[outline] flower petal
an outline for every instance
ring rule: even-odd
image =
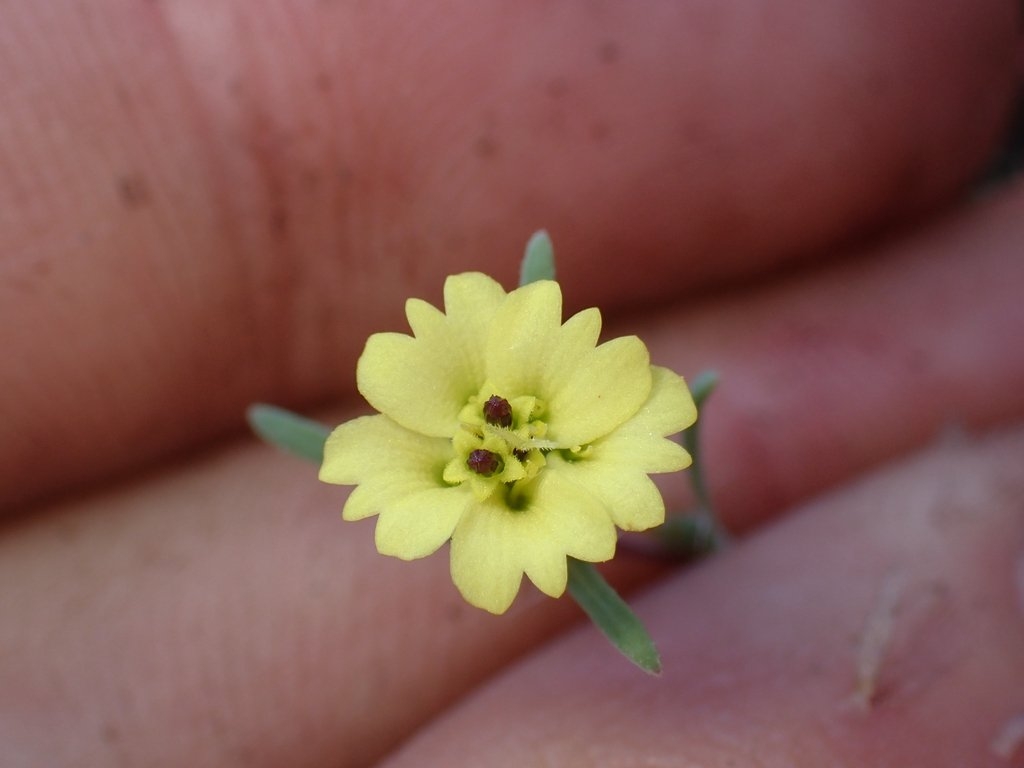
[[[561,327],[562,298],[559,285],[552,281],[541,280],[519,288],[510,293],[493,319],[486,345],[486,367],[488,378],[500,391],[502,397],[510,398],[523,395],[536,395],[535,390],[545,369],[550,350]]]
[[[644,344],[635,336],[614,339],[599,346],[577,359],[563,364],[568,375],[558,383],[557,390],[548,393],[548,438],[566,447],[586,445],[610,433],[639,411],[650,395],[652,375],[648,352]]]
[[[519,590],[523,572],[518,550],[521,544],[521,537],[514,520],[514,513],[492,497],[485,502],[477,504],[467,509],[452,535],[451,554],[451,572],[453,581],[468,603],[496,614],[505,613]]]
[[[563,325],[561,321],[562,298],[558,283],[541,281],[518,289],[510,294],[501,312],[496,315],[487,347],[487,370],[492,382],[511,395],[541,396],[552,389],[552,383],[566,376],[567,365],[595,347],[601,326],[600,312],[593,308],[578,313]]]
[[[567,447],[585,444],[609,432],[636,412],[649,396],[651,376],[647,349],[637,337],[628,337],[595,346],[601,327],[600,313],[595,309],[584,310],[561,326],[561,292],[556,282],[540,281],[513,291],[495,316],[486,351],[486,368],[489,379],[504,397],[527,395],[540,397],[548,406],[549,437]]]
[[[671,370],[660,366],[651,366],[652,384],[650,396],[635,418],[625,425],[626,431],[634,430],[641,432],[657,433],[663,436],[673,435],[694,424],[698,416],[697,409],[689,389],[684,379]]]
[[[374,334],[368,341],[357,367],[357,383],[359,390],[373,407],[408,429],[430,436],[452,436],[458,424],[458,414],[470,396],[476,394],[484,379],[484,349],[492,318],[504,302],[505,294],[500,285],[487,276],[477,273],[467,273],[447,278],[445,286],[446,315],[421,300],[411,299],[406,306],[406,314],[415,336],[393,333]]]
[[[594,444],[591,459],[618,466],[633,466],[647,473],[676,472],[690,465],[692,458],[677,442],[664,438],[691,426],[697,419],[697,410],[685,381],[671,370],[657,366],[651,366],[652,384],[650,396],[637,413],[608,436]]]
[[[681,470],[691,463],[691,457],[678,443],[662,436],[677,432],[693,423],[696,417],[696,409],[689,391],[683,379],[668,369],[652,366],[652,390],[647,402],[634,416],[609,435],[593,443],[589,454],[584,458],[569,463],[554,453],[549,459],[551,469],[597,496],[609,510],[616,525],[623,530],[636,531],[645,530],[664,522],[665,508],[660,492],[647,474]]]
[[[485,338],[494,315],[506,299],[507,294],[498,282],[483,273],[470,272],[448,277],[445,282],[444,295],[446,316],[469,337],[481,341]],[[484,350],[481,343],[478,348],[481,356]]]
[[[595,307],[581,311],[573,316],[549,337],[538,352],[531,371],[521,373],[525,380],[525,391],[535,393],[545,401],[564,388],[573,374],[574,368],[590,354],[594,352],[601,329],[601,314]]]
[[[474,500],[465,487],[428,488],[403,497],[380,512],[375,532],[375,542],[379,553],[407,560],[417,559],[431,554],[449,539],[464,511]]]
[[[625,531],[642,531],[663,524],[665,517],[665,506],[660,491],[645,472],[633,466],[622,466],[606,461],[596,461],[591,458],[574,462],[566,462],[558,457],[552,457],[549,462],[560,475],[599,498],[609,513],[615,525]]]
[[[617,534],[608,509],[599,498],[588,490],[568,482],[566,476],[553,466],[550,471],[545,471],[536,484],[536,489],[530,501],[529,513],[543,519],[546,523],[551,539],[557,542],[561,552],[577,559],[592,562],[603,562],[613,557],[617,540]]]
[[[382,415],[361,417],[340,425],[329,436],[324,448],[324,460],[318,477],[324,482],[347,485],[357,485],[346,502],[343,515],[346,520],[356,520],[376,514],[403,497],[428,489],[447,487],[441,477],[444,466],[452,455],[451,441],[441,438],[431,438],[409,431]]]
[[[494,613],[504,613],[518,592],[523,572],[545,594],[557,598],[565,592],[567,577],[567,556],[594,562],[608,560],[614,555],[617,534],[608,512],[598,499],[584,489],[566,482],[553,473],[544,472],[533,487],[526,510],[511,510],[501,501],[489,500],[468,510],[458,524],[452,537],[451,565],[453,580],[467,601]]]

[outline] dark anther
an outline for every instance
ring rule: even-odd
[[[483,404],[483,414],[487,423],[506,428],[511,427],[513,419],[512,408],[508,401],[497,395],[493,395]]]
[[[499,472],[503,469],[503,462],[500,456],[493,452],[483,449],[478,449],[471,452],[468,457],[466,464],[470,470],[485,477],[490,477]]]

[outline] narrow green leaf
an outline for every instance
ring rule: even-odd
[[[660,656],[648,632],[629,607],[591,564],[569,558],[568,562],[569,572],[568,590],[572,597],[613,645],[632,662],[650,674],[659,674],[661,670]]]
[[[322,463],[324,443],[332,430],[328,426],[278,407],[264,404],[254,404],[247,409],[247,418],[250,426],[256,434],[266,442],[302,458],[318,464]]]
[[[696,376],[689,384],[692,397],[694,398],[695,403],[699,409],[718,384],[720,379],[718,373],[714,371],[704,371]]]
[[[555,270],[553,246],[550,238],[546,230],[540,230],[532,235],[526,247],[520,270],[520,286],[540,280],[555,280]]]

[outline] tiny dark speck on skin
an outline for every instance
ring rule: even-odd
[[[145,206],[152,200],[148,183],[142,175],[137,173],[129,173],[118,178],[116,184],[118,194],[124,206],[129,209],[137,209]]]
[[[594,143],[602,143],[609,138],[610,132],[610,128],[608,124],[602,121],[595,121],[590,127],[590,136]]]
[[[545,86],[545,92],[548,97],[558,99],[564,97],[568,92],[569,88],[568,83],[565,78],[560,77],[556,77],[547,82]]]
[[[323,93],[326,93],[332,90],[333,86],[333,82],[331,76],[325,72],[319,72],[315,78],[314,83],[317,90]]]
[[[446,620],[451,623],[459,623],[464,619],[466,614],[463,603],[452,602],[452,603],[448,605],[443,614]]]
[[[476,154],[482,158],[490,158],[495,156],[498,152],[500,147],[494,137],[487,134],[483,134],[476,139],[474,147]]]
[[[283,237],[287,235],[289,227],[290,219],[288,210],[283,205],[278,205],[273,207],[270,213],[269,224],[272,234],[279,237]]]
[[[615,63],[621,58],[621,51],[619,46],[613,39],[602,42],[598,49],[598,58],[602,63],[610,65]]]
[[[299,176],[300,183],[303,189],[307,191],[314,191],[319,187],[321,180],[320,171],[316,168],[305,168],[300,171]]]

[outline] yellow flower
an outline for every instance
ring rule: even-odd
[[[448,277],[444,288],[445,313],[418,298],[407,301],[406,313],[413,335],[381,332],[370,337],[357,366],[358,389],[379,414],[355,419],[336,428],[326,443],[320,478],[325,482],[356,486],[345,504],[343,518],[356,521],[377,514],[376,545],[380,553],[406,559],[424,558],[451,539],[451,571],[454,583],[468,602],[494,613],[504,613],[517,594],[524,572],[542,592],[557,598],[566,589],[568,556],[592,563],[613,557],[618,528],[637,532],[664,522],[664,502],[648,474],[681,470],[691,459],[677,443],[665,438],[693,424],[697,411],[683,379],[669,370],[650,365],[648,351],[637,337],[623,337],[597,345],[602,320],[598,309],[587,309],[562,324],[562,296],[557,282],[538,281],[507,293],[487,275],[469,273]]]

